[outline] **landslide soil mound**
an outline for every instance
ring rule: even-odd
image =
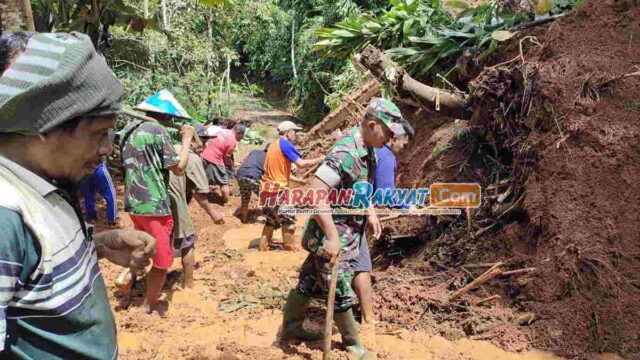
[[[495,61],[508,64],[491,64],[466,86],[477,114],[469,121],[457,121],[434,127],[429,114],[404,105],[402,109],[416,127],[417,135],[399,158],[400,187],[427,186],[434,182],[479,182],[483,187],[484,206],[455,218],[402,219],[390,224],[384,239],[372,244],[372,255],[379,271],[376,276],[377,311],[400,325],[427,328],[442,335],[482,337],[516,351],[529,347],[545,349],[570,358],[592,358],[594,353],[613,352],[640,359],[640,304],[638,300],[640,282],[637,244],[639,235],[640,187],[635,180],[640,176],[640,82],[638,77],[618,78],[638,70],[640,59],[640,3],[632,0],[606,1],[587,0],[578,10],[556,22],[519,35]],[[484,271],[462,267],[470,263],[491,263],[503,260],[505,269],[535,268],[518,276],[500,277],[462,299],[461,306],[467,306],[482,298],[498,294],[502,298],[484,312],[472,307],[472,316],[448,307],[432,306],[436,298],[465,285]],[[306,150],[316,156],[333,141],[327,135],[309,140]],[[343,130],[356,123],[361,113],[354,106],[352,115],[340,125]],[[533,316],[526,326],[517,325],[520,316]],[[476,331],[489,323],[492,330]]]

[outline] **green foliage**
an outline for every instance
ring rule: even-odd
[[[229,9],[233,7],[234,3],[234,1],[228,0],[200,0],[200,4],[204,6],[211,7],[221,7],[227,9]]]
[[[444,150],[438,147],[434,147],[431,154],[433,158],[438,157],[442,152]]]
[[[234,49],[233,41],[239,28],[232,26],[238,14],[238,9],[226,6],[202,7],[197,0],[176,0],[171,3],[171,24],[170,37],[159,33],[149,32],[135,36],[118,30],[114,31],[112,38],[112,47],[106,54],[117,76],[123,81],[126,91],[126,102],[128,106],[134,106],[155,92],[164,89],[171,91],[194,119],[194,124],[202,123],[211,115],[229,116],[250,93],[260,92],[259,88],[254,85],[249,88],[242,82],[238,84],[231,81],[231,67],[239,64],[239,55]],[[150,11],[158,17],[161,12],[160,4],[152,2]]]
[[[493,1],[474,7],[458,1],[449,1],[447,5],[465,9],[455,18],[447,11],[440,0],[393,0],[391,9],[376,17],[370,14],[363,14],[335,24],[333,27],[320,29],[314,32],[321,40],[314,44],[314,49],[321,51],[326,57],[346,58],[370,45],[386,49],[386,53],[409,69],[409,71],[423,78],[435,71],[447,73],[455,67],[455,59],[467,48],[473,52],[488,48],[499,39],[492,38],[492,33],[511,27],[519,18],[500,11],[497,3]]]
[[[96,46],[101,45],[101,28],[107,29],[111,26],[119,27],[129,32],[139,32],[147,28],[159,30],[159,27],[155,21],[143,17],[136,8],[128,5],[122,0],[107,0],[103,1],[85,0],[31,0],[32,7],[37,31],[46,32],[63,32],[78,31],[88,34]]]
[[[585,1],[583,0],[552,0],[552,4],[550,12],[553,14],[557,14],[565,12],[578,7],[579,6]]]
[[[344,97],[357,88],[366,82],[366,76],[362,71],[358,69],[350,62],[348,62],[340,73],[336,74],[326,74],[326,76],[330,77],[329,86],[331,88],[332,92],[325,97],[325,102],[329,107],[332,110],[336,108],[344,101]]]
[[[256,131],[250,130],[246,132],[244,138],[240,141],[245,144],[261,145],[265,143],[267,141]]]
[[[257,133],[262,137],[270,137],[272,132],[274,131],[273,127],[259,123],[253,123],[250,129],[251,130]]]
[[[243,5],[245,16],[238,18],[235,25],[242,30],[237,32],[234,41],[240,53],[246,54],[248,59],[245,64],[248,70],[260,78],[269,80],[276,83],[283,83],[292,78],[292,70],[290,56],[290,29],[292,18],[290,13],[282,9],[274,2],[268,1],[245,1]]]
[[[471,6],[469,4],[463,1],[447,1],[445,4],[446,6],[454,8],[466,10]]]
[[[242,24],[244,32],[237,43],[241,47],[240,53],[248,57],[247,68],[267,83],[283,87],[293,109],[299,117],[310,123],[314,123],[320,120],[338,100],[339,94],[327,98],[328,94],[333,94],[337,91],[347,93],[359,86],[358,82],[347,83],[344,79],[353,73],[342,74],[349,71],[348,61],[344,59],[319,58],[311,47],[318,40],[313,31],[358,14],[364,9],[372,13],[379,13],[389,5],[386,1],[320,0],[271,1],[266,0],[245,1],[245,11],[253,15],[248,24]],[[297,76],[294,76],[291,56],[292,24],[294,29],[293,44]]]
[[[167,8],[164,15],[160,0],[77,0],[32,0],[41,31],[64,31],[77,30],[90,34],[124,84],[127,106],[134,106],[155,92],[164,89],[171,91],[194,119],[194,123],[204,122],[211,115],[230,116],[237,109],[256,110],[267,107],[259,98],[261,91],[252,81],[267,87],[283,90],[291,107],[299,117],[310,123],[318,121],[332,108],[339,104],[343,96],[357,87],[365,78],[345,59],[320,58],[311,46],[319,40],[313,31],[359,15],[364,12],[373,16],[381,15],[391,7],[386,0],[173,0],[166,2]],[[162,29],[157,25],[162,22],[166,14],[167,29]],[[92,10],[99,3],[101,10],[97,18]],[[147,19],[140,15],[146,6]],[[152,28],[159,31],[139,31]],[[292,46],[295,58],[292,62]]]

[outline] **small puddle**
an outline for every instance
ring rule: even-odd
[[[231,249],[244,250],[249,249],[252,242],[257,246],[257,242],[261,236],[264,225],[262,224],[249,224],[245,225],[241,225],[240,227],[227,230],[223,235],[224,244],[226,249]],[[307,216],[300,216],[296,218],[296,233],[297,241],[299,242],[305,222],[306,222]],[[276,242],[281,242],[282,236],[281,230],[279,229],[273,232],[273,240]]]
[[[244,250],[249,249],[250,244],[261,236],[263,225],[261,224],[250,224],[248,225],[244,225],[238,228],[233,228],[228,230],[223,234],[223,238],[226,249],[233,249]],[[276,231],[273,236],[274,240],[280,239],[279,231]]]

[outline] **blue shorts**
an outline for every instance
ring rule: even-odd
[[[349,261],[350,268],[352,272],[372,272],[372,263],[369,251],[368,242],[364,236],[361,240],[359,248],[359,253],[357,257]]]

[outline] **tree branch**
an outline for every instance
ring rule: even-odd
[[[358,56],[357,61],[379,79],[392,86],[401,95],[406,94],[408,98],[412,95],[417,100],[429,108],[444,115],[460,119],[468,119],[470,115],[467,109],[467,94],[463,93],[456,93],[426,85],[412,78],[404,69],[385,57],[381,51],[373,46],[369,46]]]

